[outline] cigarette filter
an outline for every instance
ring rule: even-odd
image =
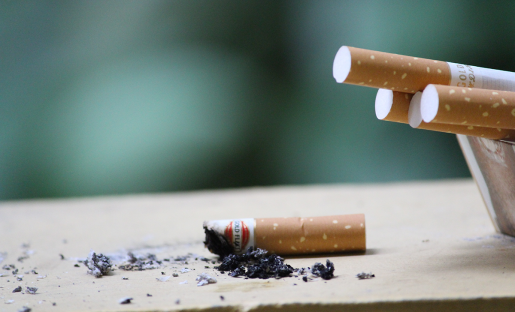
[[[336,54],[333,65],[333,75],[337,82],[392,90],[409,93],[415,93],[422,90],[429,84],[435,84],[475,88],[515,91],[515,73],[447,62],[407,56],[375,51],[343,46]]]
[[[208,221],[204,222],[204,228],[206,235],[205,245],[210,251],[223,257],[231,253],[242,254],[250,247],[265,249],[272,253],[283,255],[321,253],[352,251],[366,250],[365,219],[363,214],[329,216],[305,218],[275,218],[241,219]]]
[[[443,132],[450,133],[481,137],[491,139],[498,139],[515,138],[515,130],[482,127],[473,127],[466,125],[443,124],[437,123],[428,123],[422,122],[420,107],[421,92],[417,92],[415,95],[383,89],[379,89],[377,94],[375,103],[376,115],[378,119],[402,123],[408,123],[414,128]]]
[[[515,92],[492,90],[486,90],[435,85],[428,85],[422,94],[420,105],[422,119],[429,124],[431,122],[465,125],[472,127],[478,126],[495,128],[500,129],[515,129]]]

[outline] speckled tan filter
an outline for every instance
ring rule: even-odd
[[[435,85],[428,85],[422,94],[421,103],[421,114],[424,121],[429,123],[444,123],[460,125],[466,125],[470,127],[480,126],[501,129],[515,129],[515,92],[454,87]]]
[[[353,215],[345,215],[302,218],[276,218],[256,219],[255,236],[255,242],[257,247],[265,249],[280,255],[336,252],[355,251],[366,250],[365,218],[363,214],[355,214]]]
[[[389,90],[380,89],[376,97],[376,114],[379,119],[389,121],[409,124],[409,115],[410,103],[414,95],[400,92],[396,92]],[[420,122],[416,128],[441,132],[481,137],[491,139],[502,139],[515,138],[515,130],[502,129],[483,127],[472,127],[464,125],[445,124],[435,123],[436,122],[430,123]],[[383,108],[385,104],[391,108],[388,110]]]
[[[333,65],[333,75],[337,82],[379,88],[387,89],[409,93],[414,93],[422,90],[429,84],[440,84],[449,85],[451,81],[451,75],[449,65],[445,62],[388,53],[344,46],[340,48],[335,58]]]

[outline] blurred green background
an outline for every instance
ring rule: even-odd
[[[293,184],[376,182],[464,177],[470,176],[454,135],[412,129],[408,126],[376,120],[374,109],[375,89],[337,84],[332,77],[332,61],[339,47],[343,45],[506,70],[515,71],[515,1],[192,1],[0,1],[0,199],[60,197]]]

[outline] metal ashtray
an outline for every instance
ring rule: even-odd
[[[470,170],[479,188],[491,218],[497,231],[513,236],[515,236],[515,143],[513,142],[494,140],[462,135],[457,135],[458,140]]]

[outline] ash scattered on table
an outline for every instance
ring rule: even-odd
[[[156,280],[162,282],[166,282],[169,278],[170,280],[170,276],[163,276],[156,278]]]
[[[228,271],[230,276],[235,277],[244,276],[250,278],[254,278],[267,279],[272,277],[277,278],[292,276],[291,275],[296,269],[287,264],[284,263],[284,259],[274,254],[267,256],[268,251],[258,248],[254,250],[251,246],[246,253],[240,255],[230,254],[223,258],[221,265],[215,267],[218,271],[223,272]]]
[[[361,280],[366,279],[370,279],[375,277],[375,274],[362,272],[356,275],[357,278]]]
[[[92,275],[98,278],[108,274],[112,269],[112,264],[110,259],[106,256],[102,254],[97,254],[92,250],[88,256],[84,263],[88,269],[87,273]]]
[[[159,259],[156,255],[152,253],[148,253],[141,255],[137,255],[131,251],[129,251],[124,259],[118,263],[118,268],[122,270],[129,271],[139,271],[165,268],[169,264],[187,265],[190,261],[204,261],[209,262],[213,260],[195,254],[189,253],[185,255],[169,258],[165,258]]]
[[[213,277],[209,275],[206,273],[202,273],[197,276],[196,281],[198,282],[197,285],[198,286],[203,286],[209,284],[217,283],[217,280]]]
[[[315,263],[312,268],[294,268],[289,265],[284,263],[284,258],[274,254],[268,255],[267,251],[263,249],[250,247],[243,255],[230,254],[224,257],[220,265],[213,267],[223,274],[227,271],[229,276],[236,277],[243,276],[247,278],[260,278],[260,279],[292,277],[292,273],[296,273],[296,277],[304,275],[302,278],[305,282],[313,280],[318,277],[328,280],[334,277],[334,264],[329,260],[326,261],[326,266],[320,263]]]
[[[132,252],[128,252],[128,259],[125,264],[118,265],[118,268],[128,271],[134,270],[135,271],[140,271],[152,269],[157,269],[163,267],[163,261],[157,259],[156,255],[150,253],[145,256],[136,257]]]
[[[326,280],[332,279],[334,276],[334,269],[335,271],[334,264],[328,258],[326,261],[326,266],[320,263],[315,263],[312,268],[311,271],[312,275],[318,276]]]
[[[36,294],[36,293],[38,289],[39,288],[33,287],[26,287],[26,293],[31,294]]]
[[[125,298],[121,298],[119,301],[120,304],[130,304],[133,299],[134,298],[128,297],[123,297]]]

